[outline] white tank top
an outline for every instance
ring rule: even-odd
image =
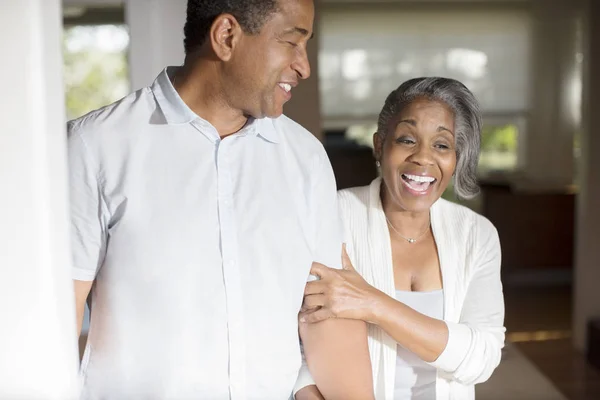
[[[436,392],[435,386],[436,382],[436,369],[425,362],[412,352],[399,345],[397,347],[397,354],[396,371],[394,393],[394,400],[435,400]],[[427,292],[417,292],[396,290],[396,299],[417,311],[423,314],[436,319],[443,319],[443,290],[439,290]]]

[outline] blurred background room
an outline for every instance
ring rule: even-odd
[[[368,184],[376,175],[371,142],[378,114],[388,93],[407,79],[422,76],[441,76],[459,79],[475,93],[483,107],[484,125],[479,173],[483,194],[463,204],[488,217],[498,229],[503,251],[503,278],[506,306],[507,345],[502,363],[490,381],[477,387],[478,400],[506,399],[541,400],[600,400],[600,156],[600,3],[595,0],[318,0],[317,19],[309,51],[313,74],[297,88],[285,112],[314,133],[324,143],[334,169],[339,188]],[[24,22],[5,21],[35,39],[62,31],[62,76],[64,84],[64,119],[71,119],[112,102],[137,89],[149,85],[164,66],[183,63],[182,29],[185,18],[186,0],[61,0],[53,9],[46,0],[17,3],[25,16],[33,9],[37,14]],[[43,25],[41,29],[26,27],[60,11],[63,25]],[[30,40],[22,51],[56,60]],[[29,144],[2,139],[4,149],[31,149]],[[8,90],[18,91],[19,84],[8,82]],[[33,94],[20,104],[33,106]],[[458,202],[450,188],[444,197]]]

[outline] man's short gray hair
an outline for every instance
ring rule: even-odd
[[[382,137],[382,144],[390,130],[396,128],[391,126],[395,119],[402,110],[416,99],[423,98],[444,103],[453,111],[455,120],[454,132],[455,136],[457,160],[454,183],[454,191],[459,198],[468,199],[475,197],[479,192],[476,173],[479,158],[482,124],[479,104],[472,92],[462,83],[453,79],[437,77],[424,77],[409,80],[403,83],[396,89],[389,94],[379,115],[377,133]]]

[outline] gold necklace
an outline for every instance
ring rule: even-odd
[[[398,231],[390,221],[387,216],[386,214],[385,217],[388,224],[393,230],[396,234],[411,244],[415,243],[415,242],[423,237],[429,230],[431,221],[429,221],[429,223],[425,231],[421,233],[418,237],[414,238],[408,238],[399,233]]]

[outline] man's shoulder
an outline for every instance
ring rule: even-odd
[[[67,129],[68,135],[77,134],[88,137],[93,136],[107,132],[114,132],[115,128],[125,128],[134,120],[139,121],[139,117],[140,105],[145,105],[151,92],[149,88],[143,88],[124,97],[108,105],[89,112],[82,116],[67,122]],[[147,110],[147,107],[142,108]]]
[[[312,133],[305,128],[300,124],[284,114],[274,119],[268,119],[269,121],[280,136],[280,139],[284,142],[292,144],[295,146],[301,146],[306,149],[316,151],[321,151],[323,148],[321,141]]]

